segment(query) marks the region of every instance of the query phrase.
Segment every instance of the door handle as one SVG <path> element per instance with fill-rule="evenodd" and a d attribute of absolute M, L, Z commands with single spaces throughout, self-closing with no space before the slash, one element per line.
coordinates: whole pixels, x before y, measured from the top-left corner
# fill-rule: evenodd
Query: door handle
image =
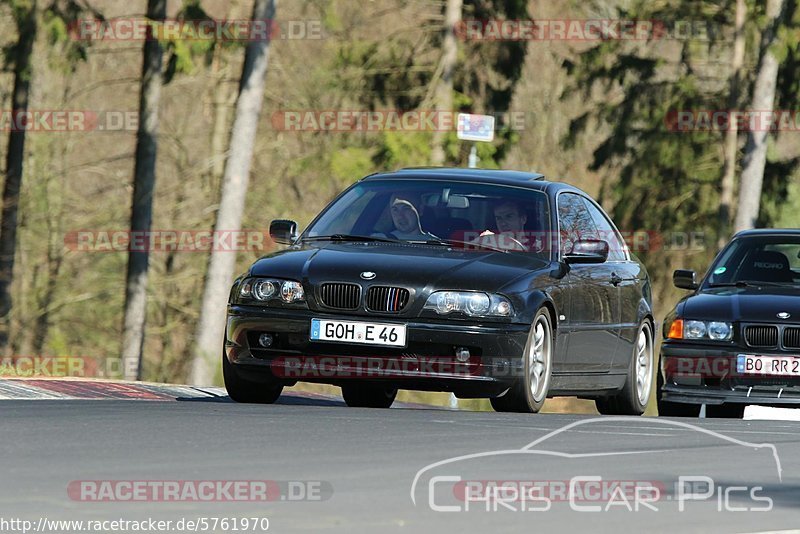
<path fill-rule="evenodd" d="M 615 286 L 618 286 L 621 282 L 622 284 L 623 279 L 615 273 L 611 273 L 611 284 Z"/>

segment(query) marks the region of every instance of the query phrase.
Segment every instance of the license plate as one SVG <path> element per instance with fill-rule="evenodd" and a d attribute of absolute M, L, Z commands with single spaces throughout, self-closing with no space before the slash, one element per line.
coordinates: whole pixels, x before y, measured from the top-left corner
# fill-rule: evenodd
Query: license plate
<path fill-rule="evenodd" d="M 343 321 L 312 319 L 310 337 L 311 341 L 324 341 L 405 347 L 406 343 L 406 325 L 364 322 Z"/>
<path fill-rule="evenodd" d="M 740 354 L 737 358 L 737 372 L 741 374 L 776 376 L 800 376 L 800 356 L 770 356 L 750 355 Z"/>

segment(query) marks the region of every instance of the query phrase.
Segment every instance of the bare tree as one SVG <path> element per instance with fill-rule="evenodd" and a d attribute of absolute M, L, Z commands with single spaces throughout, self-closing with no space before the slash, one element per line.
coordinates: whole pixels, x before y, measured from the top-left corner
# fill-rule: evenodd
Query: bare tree
<path fill-rule="evenodd" d="M 760 210 L 760 202 L 767 151 L 767 131 L 762 128 L 748 133 L 748 137 L 744 152 L 741 182 L 735 228 L 738 231 L 754 227 Z M 779 62 L 772 49 L 777 39 L 786 0 L 768 0 L 766 9 L 767 25 L 762 33 L 760 47 L 760 55 L 754 88 L 751 109 L 760 112 L 771 112 L 774 106 Z"/>
<path fill-rule="evenodd" d="M 255 39 L 247 45 L 230 141 L 229 155 L 225 166 L 220 203 L 214 231 L 234 231 L 240 229 L 248 186 L 257 129 L 266 83 L 265 79 L 269 61 L 270 39 Z M 236 254 L 231 251 L 219 251 L 212 247 L 195 339 L 195 343 L 190 381 L 194 384 L 209 384 L 213 381 L 222 348 L 225 324 L 225 309 L 230 283 L 234 273 Z M 275 16 L 276 0 L 256 0 L 253 9 L 253 21 L 273 21 Z"/>
<path fill-rule="evenodd" d="M 445 19 L 445 35 L 443 43 L 441 60 L 437 70 L 440 76 L 439 80 L 433 83 L 437 83 L 435 95 L 435 104 L 437 112 L 451 112 L 453 108 L 453 81 L 458 55 L 458 49 L 456 37 L 456 28 L 462 17 L 463 0 L 447 0 Z M 446 159 L 444 146 L 447 132 L 437 129 L 434 133 L 431 161 L 433 165 L 440 166 L 444 164 Z"/>
<path fill-rule="evenodd" d="M 8 147 L 6 158 L 6 173 L 2 201 L 2 211 L 0 215 L 0 350 L 4 350 L 8 347 L 10 322 L 9 317 L 12 306 L 11 288 L 17 242 L 17 228 L 19 201 L 25 155 L 25 128 L 14 119 L 15 127 L 10 128 Z M 32 73 L 32 54 L 37 32 L 36 11 L 36 0 L 25 2 L 16 2 L 14 6 L 14 16 L 18 34 L 18 40 L 11 50 L 10 59 L 13 64 L 14 82 L 12 99 L 13 117 L 20 117 L 28 111 Z"/>
<path fill-rule="evenodd" d="M 143 48 L 143 63 L 140 96 L 139 123 L 137 138 L 130 231 L 138 233 L 151 231 L 152 207 L 156 175 L 157 138 L 159 117 L 159 106 L 163 76 L 162 70 L 163 56 L 162 47 L 155 35 L 149 33 Z M 149 251 L 146 242 L 143 250 L 130 250 L 127 271 L 122 354 L 123 374 L 125 379 L 140 379 L 147 310 L 147 290 L 149 259 Z M 166 0 L 148 0 L 147 17 L 154 21 L 163 21 L 166 17 Z"/>
<path fill-rule="evenodd" d="M 731 222 L 731 214 L 734 198 L 736 161 L 737 163 L 738 134 L 736 121 L 729 121 L 729 128 L 726 133 L 724 159 L 724 167 L 721 188 L 719 215 L 718 248 L 722 248 L 727 241 Z M 739 104 L 739 92 L 741 81 L 745 50 L 745 39 L 744 28 L 747 10 L 745 0 L 736 0 L 734 43 L 729 88 L 728 105 L 730 111 L 734 110 Z"/>

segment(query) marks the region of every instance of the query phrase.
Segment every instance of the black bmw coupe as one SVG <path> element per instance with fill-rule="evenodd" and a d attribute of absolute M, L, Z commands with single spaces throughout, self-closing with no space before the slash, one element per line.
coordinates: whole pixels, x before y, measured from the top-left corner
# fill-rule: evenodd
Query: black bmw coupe
<path fill-rule="evenodd" d="M 800 406 L 800 229 L 773 230 L 762 229 L 741 232 L 720 252 L 702 281 L 698 283 L 694 271 L 678 270 L 673 275 L 675 286 L 693 291 L 681 300 L 665 319 L 657 397 L 660 415 L 697 416 L 705 403 L 707 417 L 742 417 L 746 405 Z"/>
<path fill-rule="evenodd" d="M 653 374 L 653 320 L 650 283 L 645 267 L 633 256 L 608 216 L 587 194 L 569 185 L 546 181 L 542 175 L 525 172 L 427 168 L 371 175 L 355 183 L 331 202 L 300 236 L 294 221 L 274 220 L 269 230 L 273 240 L 289 247 L 259 259 L 231 287 L 223 362 L 225 386 L 234 401 L 272 403 L 286 386 L 302 381 L 339 385 L 348 406 L 390 407 L 399 389 L 449 391 L 462 398 L 488 397 L 497 411 L 538 412 L 548 396 L 569 395 L 595 399 L 601 413 L 642 414 L 649 399 Z"/>

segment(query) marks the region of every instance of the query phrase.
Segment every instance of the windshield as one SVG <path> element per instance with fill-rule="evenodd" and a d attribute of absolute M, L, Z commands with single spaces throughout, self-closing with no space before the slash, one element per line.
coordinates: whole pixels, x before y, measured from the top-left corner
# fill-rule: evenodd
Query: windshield
<path fill-rule="evenodd" d="M 711 268 L 704 287 L 751 283 L 789 285 L 800 286 L 800 236 L 760 236 L 736 239 L 718 258 Z"/>
<path fill-rule="evenodd" d="M 302 240 L 338 239 L 343 240 L 387 240 L 413 243 L 442 244 L 470 249 L 489 249 L 510 252 L 536 254 L 549 259 L 549 249 L 547 242 L 550 226 L 550 213 L 546 195 L 540 191 L 505 186 L 433 180 L 371 180 L 358 183 L 330 205 L 303 235 Z"/>

